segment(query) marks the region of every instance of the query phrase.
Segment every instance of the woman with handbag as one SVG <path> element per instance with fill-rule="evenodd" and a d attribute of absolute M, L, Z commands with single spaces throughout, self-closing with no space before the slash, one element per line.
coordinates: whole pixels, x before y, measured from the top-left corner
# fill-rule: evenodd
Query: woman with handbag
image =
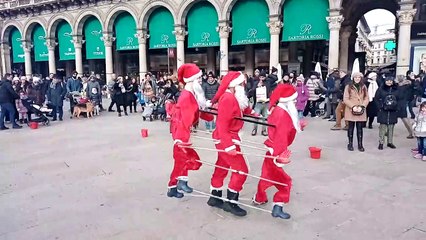
<path fill-rule="evenodd" d="M 346 106 L 345 113 L 345 120 L 347 120 L 349 125 L 348 130 L 348 145 L 347 147 L 349 151 L 353 151 L 353 134 L 356 126 L 357 132 L 358 150 L 363 153 L 365 150 L 363 146 L 363 126 L 367 120 L 366 107 L 369 103 L 368 92 L 367 88 L 362 81 L 363 77 L 362 73 L 357 72 L 353 74 L 353 80 L 349 85 L 345 87 L 343 100 Z"/>

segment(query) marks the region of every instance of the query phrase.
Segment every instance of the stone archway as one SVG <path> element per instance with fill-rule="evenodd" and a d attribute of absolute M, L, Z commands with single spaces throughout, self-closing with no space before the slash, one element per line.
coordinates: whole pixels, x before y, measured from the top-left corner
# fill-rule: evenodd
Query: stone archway
<path fill-rule="evenodd" d="M 135 9 L 130 5 L 126 3 L 121 3 L 123 4 L 118 4 L 109 10 L 106 16 L 105 22 L 104 24 L 104 28 L 107 33 L 112 33 L 113 31 L 114 22 L 119 15 L 126 12 L 130 14 L 134 19 L 137 25 L 138 23 L 138 13 L 137 9 Z M 141 26 L 137 26 L 138 29 Z"/>
<path fill-rule="evenodd" d="M 142 28 L 143 29 L 147 29 L 148 27 L 148 21 L 151 14 L 155 10 L 160 7 L 164 7 L 169 10 L 173 17 L 175 24 L 178 22 L 177 16 L 176 12 L 177 12 L 173 6 L 174 4 L 166 0 L 162 0 L 164 1 L 160 1 L 148 2 L 141 8 L 145 10 L 143 10 L 138 21 L 138 26 Z"/>
<path fill-rule="evenodd" d="M 179 6 L 179 11 L 177 15 L 178 24 L 182 25 L 186 25 L 186 19 L 189 12 L 194 5 L 201 2 L 207 2 L 211 4 L 216 10 L 218 15 L 218 19 L 222 19 L 220 7 L 220 4 L 215 0 L 198 0 L 194 1 L 184 1 L 180 7 Z"/>

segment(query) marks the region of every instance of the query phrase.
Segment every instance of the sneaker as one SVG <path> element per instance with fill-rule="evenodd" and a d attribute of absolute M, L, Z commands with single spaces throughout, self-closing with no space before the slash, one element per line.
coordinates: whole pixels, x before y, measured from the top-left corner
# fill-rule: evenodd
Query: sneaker
<path fill-rule="evenodd" d="M 13 129 L 21 129 L 23 127 L 19 125 L 15 125 L 14 127 L 13 125 Z"/>
<path fill-rule="evenodd" d="M 426 162 L 426 156 L 423 156 L 422 158 L 423 159 L 421 160 Z"/>
<path fill-rule="evenodd" d="M 1 127 L 0 126 L 0 130 L 8 130 L 9 128 L 5 126 Z"/>
<path fill-rule="evenodd" d="M 411 139 L 415 138 L 411 135 L 407 136 L 407 139 Z"/>
<path fill-rule="evenodd" d="M 336 125 L 332 127 L 331 130 L 335 131 L 336 130 L 341 130 L 341 127 Z"/>
<path fill-rule="evenodd" d="M 411 148 L 411 152 L 414 154 L 417 154 L 418 152 L 418 148 L 414 148 L 412 150 Z"/>
<path fill-rule="evenodd" d="M 422 157 L 422 154 L 415 154 L 413 157 L 416 159 L 422 159 L 423 155 Z"/>

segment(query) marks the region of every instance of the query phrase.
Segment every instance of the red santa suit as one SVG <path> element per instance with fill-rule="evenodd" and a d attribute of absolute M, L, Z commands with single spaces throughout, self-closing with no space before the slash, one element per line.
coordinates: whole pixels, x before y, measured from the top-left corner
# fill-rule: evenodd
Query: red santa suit
<path fill-rule="evenodd" d="M 190 131 L 194 123 L 198 122 L 198 118 L 201 117 L 204 119 L 212 119 L 205 115 L 200 115 L 199 110 L 199 106 L 194 93 L 188 90 L 184 89 L 181 93 L 177 103 L 174 108 L 171 118 L 171 131 L 174 142 L 173 154 L 174 162 L 174 167 L 172 171 L 168 185 L 169 188 L 176 188 L 178 180 L 188 181 L 188 170 L 198 170 L 202 164 L 196 161 L 200 159 L 196 151 L 190 148 L 179 147 L 179 145 L 186 146 L 190 146 Z M 178 74 L 179 81 L 187 83 L 201 76 L 201 72 L 197 66 L 193 64 L 183 64 L 179 70 Z"/>
<path fill-rule="evenodd" d="M 267 156 L 273 156 L 277 159 L 265 158 L 263 163 L 261 177 L 287 185 L 287 186 L 276 184 L 262 180 L 259 180 L 257 192 L 255 196 L 254 203 L 261 204 L 268 202 L 266 191 L 269 187 L 274 186 L 278 189 L 274 196 L 273 201 L 274 205 L 280 206 L 282 211 L 283 203 L 288 203 L 290 198 L 290 192 L 292 184 L 292 179 L 282 168 L 283 165 L 289 157 L 289 152 L 288 148 L 293 142 L 297 132 L 301 128 L 294 126 L 299 126 L 297 120 L 297 109 L 293 113 L 289 113 L 289 106 L 286 104 L 294 104 L 290 102 L 295 100 L 297 96 L 296 90 L 292 86 L 282 84 L 274 91 L 271 97 L 271 107 L 274 107 L 268 118 L 268 124 L 274 125 L 276 127 L 268 127 L 268 138 L 264 143 L 268 149 Z M 295 115 L 292 119 L 291 114 Z M 278 99 L 279 103 L 276 104 Z"/>
<path fill-rule="evenodd" d="M 241 172 L 248 173 L 249 169 L 245 159 L 241 154 L 236 154 L 236 152 L 242 152 L 239 145 L 241 141 L 238 133 L 242 129 L 244 122 L 234 118 L 238 117 L 242 117 L 243 113 L 250 114 L 254 114 L 254 110 L 243 106 L 248 104 L 248 98 L 245 96 L 244 87 L 240 85 L 245 81 L 245 76 L 239 72 L 229 72 L 223 79 L 217 93 L 212 100 L 213 105 L 218 101 L 218 114 L 216 122 L 216 129 L 213 133 L 213 137 L 216 142 L 216 149 L 220 150 L 216 164 L 218 167 L 215 168 L 211 181 L 211 196 L 207 202 L 208 206 L 220 208 L 237 216 L 244 216 L 248 213 L 234 202 L 238 202 L 239 193 L 242 189 L 247 176 L 233 172 L 228 186 L 227 195 L 228 201 L 225 202 L 217 198 L 222 197 L 222 188 L 228 171 L 221 168 L 233 169 Z M 229 88 L 234 88 L 235 94 L 230 91 Z M 244 111 L 240 110 L 244 107 Z"/>

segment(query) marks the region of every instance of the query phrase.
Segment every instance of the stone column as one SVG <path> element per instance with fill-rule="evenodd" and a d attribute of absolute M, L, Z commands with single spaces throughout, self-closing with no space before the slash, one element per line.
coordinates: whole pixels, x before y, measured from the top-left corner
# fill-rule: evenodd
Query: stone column
<path fill-rule="evenodd" d="M 411 25 L 414 17 L 416 13 L 416 9 L 412 9 L 406 10 L 397 11 L 397 15 L 399 22 L 398 50 L 397 51 L 397 66 L 396 75 L 405 75 L 409 69 L 410 53 L 410 47 Z"/>
<path fill-rule="evenodd" d="M 25 65 L 25 76 L 26 74 L 27 78 L 31 78 L 32 76 L 32 67 L 31 54 L 31 50 L 33 46 L 31 42 L 29 41 L 23 40 L 22 42 L 22 46 L 24 51 Z"/>
<path fill-rule="evenodd" d="M 271 21 L 267 23 L 267 25 L 270 31 L 271 36 L 270 45 L 270 64 L 269 69 L 272 69 L 272 67 L 276 67 L 278 65 L 279 61 L 280 44 L 279 39 L 279 35 L 281 31 L 283 24 L 281 21 L 277 20 L 269 20 Z"/>
<path fill-rule="evenodd" d="M 345 18 L 341 15 L 337 15 L 339 16 L 334 16 L 326 17 L 326 19 L 329 23 L 330 34 L 329 47 L 328 65 L 329 71 L 331 71 L 335 68 L 338 68 L 339 62 L 339 33 L 341 25 L 344 19 Z"/>
<path fill-rule="evenodd" d="M 350 38 L 352 32 L 352 28 L 351 26 L 347 26 L 342 29 L 340 40 L 341 39 L 340 45 L 341 43 L 340 50 L 340 54 L 339 59 L 340 57 L 339 65 L 339 69 L 344 71 L 348 71 L 349 55 L 349 36 Z"/>
<path fill-rule="evenodd" d="M 139 75 L 141 80 L 143 80 L 145 76 L 145 75 L 148 71 L 147 66 L 147 59 L 146 46 L 147 40 L 149 37 L 146 30 L 140 29 L 142 30 L 138 30 L 136 35 L 134 36 L 138 38 L 139 48 Z"/>
<path fill-rule="evenodd" d="M 56 46 L 59 44 L 54 40 L 56 39 L 49 38 L 51 39 L 46 39 L 45 45 L 47 46 L 48 50 L 49 60 L 48 65 L 49 63 L 49 73 L 57 74 L 56 73 L 56 65 L 55 52 Z"/>
<path fill-rule="evenodd" d="M 7 73 L 11 73 L 11 60 L 10 51 L 11 47 L 10 47 L 8 42 L 2 42 L 0 47 L 1 59 L 2 65 L 1 66 L 3 74 Z"/>
<path fill-rule="evenodd" d="M 185 47 L 184 42 L 185 44 L 185 38 L 188 33 L 189 32 L 186 32 L 184 27 L 180 25 L 176 25 L 178 26 L 175 26 L 175 31 L 173 31 L 173 33 L 176 37 L 177 45 L 177 50 L 176 54 L 177 62 L 177 67 L 179 70 L 179 67 L 185 63 Z"/>
<path fill-rule="evenodd" d="M 216 74 L 216 59 L 215 48 L 213 47 L 208 47 L 207 50 L 207 66 L 206 64 L 207 69 L 207 73 L 211 71 L 212 72 L 215 74 Z"/>
<path fill-rule="evenodd" d="M 105 54 L 106 78 L 106 82 L 109 83 L 112 79 L 112 75 L 114 71 L 113 68 L 113 58 L 112 47 L 114 40 L 115 42 L 115 37 L 113 37 L 112 33 L 104 33 L 102 39 L 103 43 L 104 41 L 105 49 Z"/>
<path fill-rule="evenodd" d="M 83 68 L 82 49 L 82 45 L 84 44 L 85 40 L 81 39 L 84 37 L 80 36 L 73 36 L 73 41 L 75 49 L 75 63 L 76 69 L 75 69 L 78 73 L 79 76 L 82 76 L 83 72 Z"/>
<path fill-rule="evenodd" d="M 220 22 L 219 25 L 216 30 L 219 32 L 220 38 L 220 75 L 222 76 L 227 74 L 228 72 L 228 41 L 229 35 L 232 30 L 231 26 L 230 28 L 227 22 Z"/>
<path fill-rule="evenodd" d="M 252 44 L 249 44 L 245 45 L 245 70 L 244 72 L 250 76 L 250 75 L 252 76 L 254 71 L 255 59 L 255 52 L 254 47 Z"/>

